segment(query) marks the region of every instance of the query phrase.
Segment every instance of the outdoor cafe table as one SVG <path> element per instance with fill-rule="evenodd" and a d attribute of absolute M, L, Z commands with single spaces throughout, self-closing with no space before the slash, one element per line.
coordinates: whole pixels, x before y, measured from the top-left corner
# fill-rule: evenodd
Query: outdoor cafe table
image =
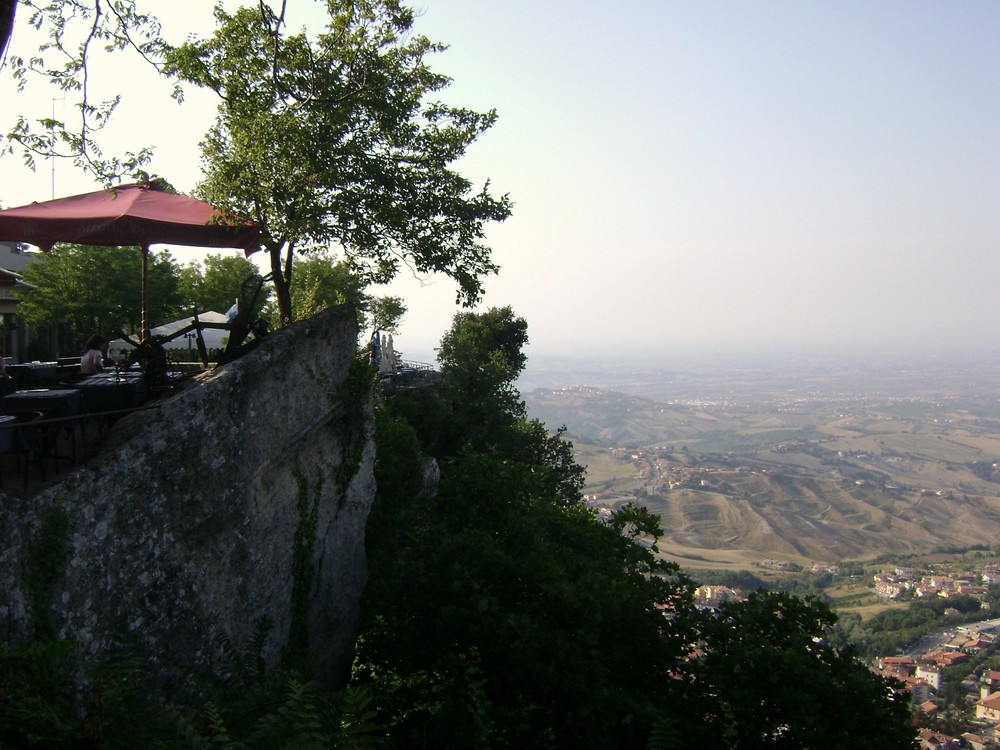
<path fill-rule="evenodd" d="M 59 371 L 57 362 L 32 362 L 10 365 L 6 367 L 6 372 L 19 388 L 38 388 L 56 385 L 59 379 Z"/>
<path fill-rule="evenodd" d="M 56 452 L 56 442 L 59 430 L 64 428 L 71 437 L 72 455 L 67 457 L 75 462 L 76 451 L 75 442 L 76 432 L 75 419 L 80 413 L 82 397 L 80 391 L 73 389 L 48 389 L 41 388 L 17 391 L 4 397 L 0 403 L 3 410 L 8 412 L 25 410 L 41 412 L 46 419 L 58 419 L 67 420 L 56 424 L 55 429 L 46 428 L 45 446 L 44 451 L 57 460 L 61 457 Z"/>
<path fill-rule="evenodd" d="M 82 400 L 80 391 L 73 389 L 49 389 L 42 388 L 17 391 L 2 398 L 2 407 L 4 411 L 23 410 L 39 411 L 48 419 L 76 417 L 81 412 Z"/>
<path fill-rule="evenodd" d="M 142 374 L 137 372 L 123 372 L 107 371 L 87 376 L 75 382 L 73 387 L 78 389 L 82 395 L 83 409 L 88 414 L 129 409 L 141 405 L 141 394 Z"/>

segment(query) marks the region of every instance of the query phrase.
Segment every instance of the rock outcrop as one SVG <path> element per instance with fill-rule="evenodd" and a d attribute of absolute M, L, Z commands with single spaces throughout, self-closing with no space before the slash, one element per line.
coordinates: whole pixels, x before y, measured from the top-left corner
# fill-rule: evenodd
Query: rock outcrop
<path fill-rule="evenodd" d="M 265 656 L 272 664 L 291 652 L 307 657 L 319 681 L 335 687 L 349 668 L 360 595 L 365 583 L 364 529 L 374 492 L 370 369 L 356 361 L 356 315 L 344 306 L 272 334 L 247 356 L 207 374 L 155 407 L 131 415 L 114 427 L 107 448 L 91 463 L 35 497 L 0 501 L 0 624 L 8 643 L 18 644 L 39 636 L 75 640 L 85 660 L 98 660 L 125 637 L 165 665 L 192 666 L 210 661 L 217 653 L 219 635 L 240 646 L 264 617 L 273 625 Z"/>

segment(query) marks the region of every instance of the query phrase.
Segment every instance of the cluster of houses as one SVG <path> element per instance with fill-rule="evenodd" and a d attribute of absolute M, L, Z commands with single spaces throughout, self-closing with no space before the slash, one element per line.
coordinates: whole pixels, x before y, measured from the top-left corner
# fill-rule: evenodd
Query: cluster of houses
<path fill-rule="evenodd" d="M 637 478 L 643 482 L 656 481 L 652 491 L 658 493 L 689 487 L 708 489 L 713 487 L 711 480 L 702 478 L 712 470 L 705 468 L 671 464 L 668 460 L 644 449 L 613 448 L 611 453 L 616 460 L 629 461 L 638 465 Z"/>
<path fill-rule="evenodd" d="M 700 474 L 704 474 L 704 469 L 693 467 L 677 465 L 669 467 L 666 480 L 668 489 L 672 490 L 692 486 L 696 481 Z"/>
<path fill-rule="evenodd" d="M 907 656 L 888 656 L 877 659 L 871 670 L 881 675 L 896 678 L 905 682 L 912 696 L 914 706 L 926 723 L 933 725 L 942 718 L 943 702 L 938 696 L 942 689 L 942 673 L 945 668 L 967 661 L 976 654 L 992 646 L 998 637 L 989 632 L 959 628 L 956 637 L 942 646 L 915 659 Z M 985 670 L 979 677 L 972 676 L 963 683 L 969 705 L 975 702 L 975 725 L 970 725 L 959 738 L 929 728 L 921 730 L 920 747 L 935 749 L 970 747 L 977 750 L 1000 748 L 1000 671 Z"/>
<path fill-rule="evenodd" d="M 952 736 L 936 728 L 944 710 L 944 701 L 939 697 L 943 687 L 943 673 L 946 668 L 963 663 L 1000 643 L 1000 636 L 987 630 L 959 627 L 951 640 L 916 658 L 905 656 L 889 656 L 878 658 L 870 669 L 883 676 L 897 678 L 906 684 L 912 696 L 914 708 L 929 728 L 919 729 L 919 748 L 930 750 L 950 750 L 954 748 L 972 748 L 976 750 L 1000 750 L 1000 671 L 987 670 L 977 677 L 973 675 L 962 684 L 967 696 L 967 709 L 974 707 L 975 719 L 960 736 Z M 744 598 L 739 590 L 721 585 L 704 585 L 697 588 L 695 595 L 696 606 L 703 608 L 714 608 L 727 601 L 738 601 Z M 939 590 L 958 590 L 944 586 L 946 577 L 930 576 Z M 966 575 L 950 576 L 955 587 L 966 581 Z"/>
<path fill-rule="evenodd" d="M 941 717 L 943 702 L 937 697 L 942 688 L 942 670 L 965 661 L 993 646 L 998 637 L 992 633 L 959 628 L 953 639 L 916 660 L 906 656 L 891 656 L 878 659 L 872 669 L 882 674 L 899 678 L 906 683 L 913 697 L 913 704 L 927 723 L 933 726 Z M 965 595 L 985 599 L 990 585 L 1000 583 L 1000 563 L 990 563 L 971 570 L 928 573 L 900 567 L 874 574 L 873 587 L 877 595 L 894 600 L 905 593 L 920 598 L 938 596 L 948 598 Z M 969 678 L 963 684 L 969 706 L 975 708 L 975 725 L 957 737 L 929 728 L 920 729 L 920 747 L 930 750 L 942 750 L 962 747 L 977 750 L 1000 748 L 1000 672 L 987 670 L 978 677 Z"/>
<path fill-rule="evenodd" d="M 996 746 L 990 738 L 970 732 L 963 733 L 959 738 L 927 728 L 921 728 L 918 732 L 918 747 L 922 750 L 956 750 L 960 748 L 967 748 L 973 750 L 991 750 Z"/>
<path fill-rule="evenodd" d="M 991 563 L 974 570 L 921 575 L 912 569 L 899 567 L 874 574 L 874 591 L 880 596 L 891 599 L 895 599 L 905 592 L 911 592 L 916 597 L 930 597 L 937 596 L 947 598 L 960 595 L 967 595 L 979 598 L 985 597 L 991 584 L 1000 583 L 1000 563 Z"/>

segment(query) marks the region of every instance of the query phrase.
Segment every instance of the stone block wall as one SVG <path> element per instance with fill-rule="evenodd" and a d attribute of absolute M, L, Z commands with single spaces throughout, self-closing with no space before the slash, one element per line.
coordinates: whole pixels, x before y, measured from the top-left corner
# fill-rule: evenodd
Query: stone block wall
<path fill-rule="evenodd" d="M 38 635 L 74 639 L 87 659 L 99 659 L 116 643 L 129 637 L 167 665 L 194 665 L 214 658 L 219 633 L 241 646 L 262 617 L 274 624 L 266 656 L 274 664 L 286 648 L 306 652 L 319 680 L 335 687 L 349 669 L 360 595 L 366 581 L 364 529 L 374 494 L 370 372 L 356 362 L 356 315 L 344 306 L 273 333 L 245 357 L 204 375 L 177 394 L 116 424 L 107 447 L 93 462 L 33 498 L 0 498 L 0 633 L 13 645 Z"/>

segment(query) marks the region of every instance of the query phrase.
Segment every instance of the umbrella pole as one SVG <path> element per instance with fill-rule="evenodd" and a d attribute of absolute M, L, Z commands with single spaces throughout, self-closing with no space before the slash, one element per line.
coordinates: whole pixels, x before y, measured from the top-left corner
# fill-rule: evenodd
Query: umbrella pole
<path fill-rule="evenodd" d="M 142 245 L 142 255 L 141 301 L 141 325 L 140 342 L 146 342 L 150 337 L 150 332 L 148 314 L 148 263 L 149 245 Z"/>

